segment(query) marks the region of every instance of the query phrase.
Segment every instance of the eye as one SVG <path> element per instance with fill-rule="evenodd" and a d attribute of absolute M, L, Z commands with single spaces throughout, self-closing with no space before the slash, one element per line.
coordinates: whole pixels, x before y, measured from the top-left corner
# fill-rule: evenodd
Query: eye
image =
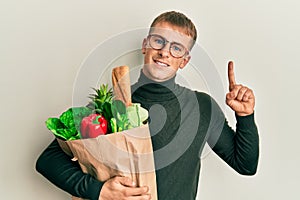
<path fill-rule="evenodd" d="M 178 44 L 173 44 L 172 47 L 173 50 L 177 52 L 181 52 L 185 50 L 184 49 L 182 45 Z"/>
<path fill-rule="evenodd" d="M 160 45 L 163 45 L 164 44 L 164 40 L 162 38 L 156 37 L 154 41 L 156 41 L 154 42 Z"/>

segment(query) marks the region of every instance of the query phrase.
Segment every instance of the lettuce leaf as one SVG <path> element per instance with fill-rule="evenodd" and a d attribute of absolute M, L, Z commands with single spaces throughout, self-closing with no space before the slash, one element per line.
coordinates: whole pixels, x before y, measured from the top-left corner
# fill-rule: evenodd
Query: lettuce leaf
<path fill-rule="evenodd" d="M 86 107 L 73 107 L 62 113 L 59 118 L 48 118 L 46 122 L 47 127 L 55 136 L 65 140 L 69 140 L 80 139 L 80 124 L 82 119 L 92 113 L 92 110 Z"/>

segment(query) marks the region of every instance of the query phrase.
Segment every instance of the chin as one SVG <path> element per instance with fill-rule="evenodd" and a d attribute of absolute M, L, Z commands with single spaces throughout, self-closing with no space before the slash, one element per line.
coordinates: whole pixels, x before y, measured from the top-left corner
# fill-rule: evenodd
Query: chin
<path fill-rule="evenodd" d="M 147 64 L 149 65 L 145 66 L 144 65 L 143 72 L 145 75 L 145 76 L 154 81 L 158 82 L 162 82 L 167 80 L 173 77 L 176 74 L 170 73 L 170 69 L 166 68 L 158 67 L 154 64 Z"/>
<path fill-rule="evenodd" d="M 166 76 L 165 74 L 156 74 L 151 76 L 153 77 L 151 79 L 154 81 L 158 82 L 162 82 L 167 80 L 171 78 L 170 76 Z"/>

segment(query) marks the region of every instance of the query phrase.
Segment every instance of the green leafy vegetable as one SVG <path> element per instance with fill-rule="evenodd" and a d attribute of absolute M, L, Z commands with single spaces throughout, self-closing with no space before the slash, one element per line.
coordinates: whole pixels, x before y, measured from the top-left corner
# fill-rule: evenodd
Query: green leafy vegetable
<path fill-rule="evenodd" d="M 85 117 L 91 114 L 92 112 L 92 110 L 86 107 L 75 107 L 73 109 L 72 107 L 73 118 L 75 127 L 77 130 L 81 130 L 80 129 L 81 120 Z"/>
<path fill-rule="evenodd" d="M 89 96 L 91 100 L 86 107 L 73 107 L 64 112 L 57 118 L 49 118 L 46 122 L 47 128 L 53 132 L 55 136 L 61 138 L 65 140 L 71 140 L 80 139 L 81 136 L 80 131 L 81 126 L 81 122 L 84 117 L 88 116 L 93 113 L 99 114 L 103 116 L 108 122 L 108 133 L 113 133 L 118 132 L 142 125 L 143 122 L 147 120 L 148 116 L 148 112 L 146 109 L 142 108 L 140 104 L 134 103 L 130 106 L 126 108 L 125 104 L 120 100 L 113 100 L 112 89 L 109 89 L 107 85 L 102 84 L 99 89 L 93 89 L 96 93 Z"/>
<path fill-rule="evenodd" d="M 80 139 L 80 125 L 82 118 L 86 117 L 92 113 L 92 110 L 86 107 L 73 107 L 75 108 L 70 108 L 66 111 L 61 114 L 59 118 L 48 118 L 46 122 L 46 125 L 49 130 L 53 132 L 56 136 L 65 140 L 69 140 Z"/>
<path fill-rule="evenodd" d="M 129 122 L 133 127 L 137 127 L 142 125 L 148 118 L 148 111 L 140 106 L 142 105 L 138 103 L 134 103 L 130 106 L 128 106 L 126 111 L 128 116 Z"/>
<path fill-rule="evenodd" d="M 125 130 L 132 128 L 132 126 L 130 125 L 126 110 L 126 106 L 125 105 L 122 101 L 118 100 L 113 100 L 115 101 L 112 101 L 111 109 L 113 117 L 114 119 L 115 117 L 117 128 L 117 132 Z M 116 124 L 111 125 L 111 127 L 115 125 Z"/>
<path fill-rule="evenodd" d="M 117 127 L 117 123 L 115 118 L 111 118 L 110 121 L 111 132 L 114 133 L 116 133 L 118 131 Z"/>

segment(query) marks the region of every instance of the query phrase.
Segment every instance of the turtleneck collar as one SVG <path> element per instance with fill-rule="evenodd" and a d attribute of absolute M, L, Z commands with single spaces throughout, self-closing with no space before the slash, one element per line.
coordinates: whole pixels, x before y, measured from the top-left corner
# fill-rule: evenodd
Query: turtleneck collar
<path fill-rule="evenodd" d="M 181 93 L 181 87 L 175 83 L 175 80 L 176 76 L 175 76 L 168 80 L 161 82 L 157 82 L 152 80 L 145 76 L 141 69 L 139 80 L 132 86 L 132 91 L 133 95 L 136 95 L 146 100 L 153 101 L 162 101 L 169 100 L 174 98 Z"/>

